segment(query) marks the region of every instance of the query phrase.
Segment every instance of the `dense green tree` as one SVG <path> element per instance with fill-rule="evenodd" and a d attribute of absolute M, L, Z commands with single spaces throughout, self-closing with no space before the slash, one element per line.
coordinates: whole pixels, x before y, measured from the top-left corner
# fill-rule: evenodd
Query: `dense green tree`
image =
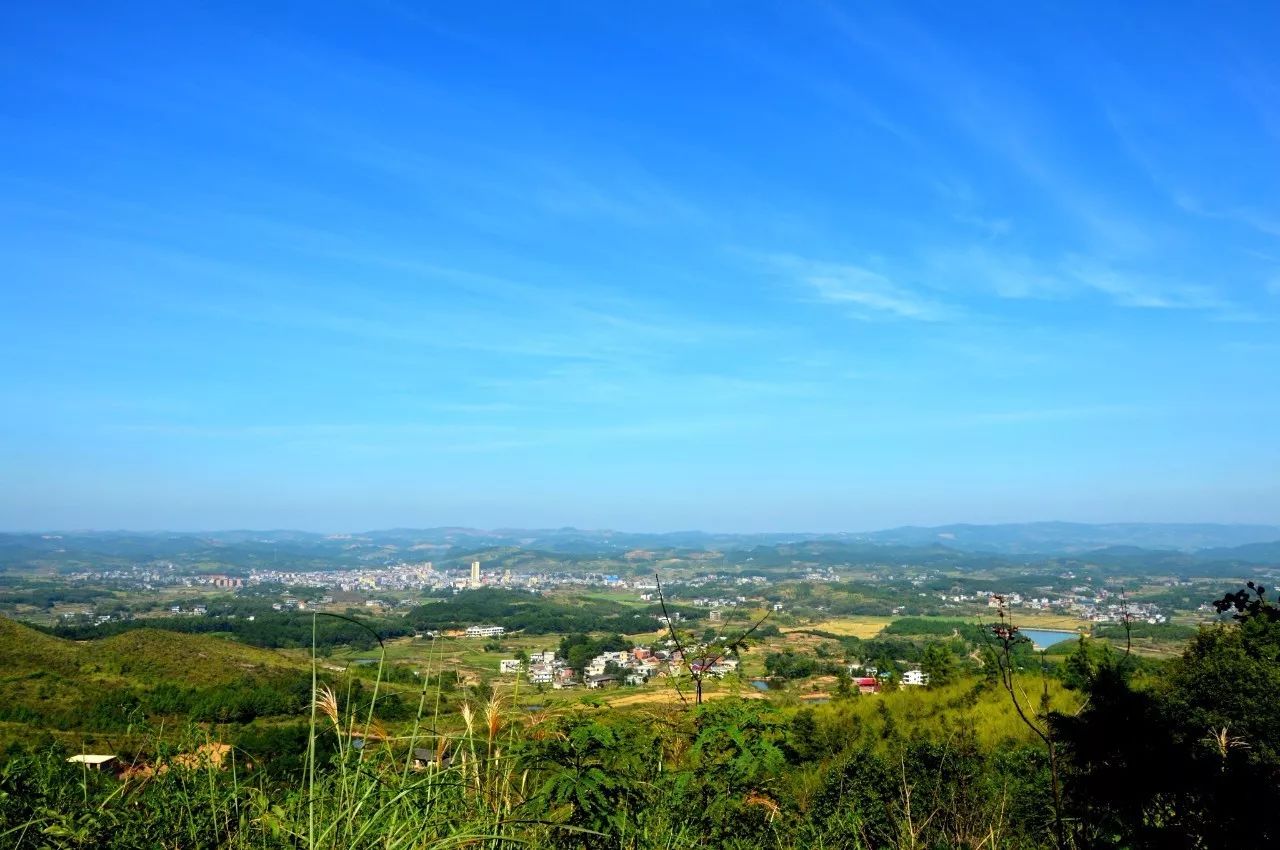
<path fill-rule="evenodd" d="M 921 662 L 921 669 L 928 676 L 929 687 L 934 688 L 943 687 L 953 682 L 957 674 L 955 657 L 947 645 L 941 642 L 933 641 L 926 645 Z"/>
<path fill-rule="evenodd" d="M 1268 814 L 1280 810 L 1280 619 L 1260 592 L 1242 599 L 1236 623 L 1204 627 L 1166 676 L 1144 686 L 1134 685 L 1124 659 L 1107 661 L 1094 670 L 1088 684 L 1089 704 L 1079 716 L 1053 719 L 1073 768 L 1068 775 L 1068 799 L 1081 826 L 1081 845 L 1118 848 L 1203 847 L 1265 848 L 1280 842 L 1280 829 Z"/>

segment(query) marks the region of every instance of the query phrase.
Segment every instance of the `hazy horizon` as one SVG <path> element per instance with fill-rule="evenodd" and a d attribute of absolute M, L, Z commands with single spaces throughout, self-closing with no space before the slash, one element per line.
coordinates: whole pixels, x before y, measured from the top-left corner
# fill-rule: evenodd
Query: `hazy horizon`
<path fill-rule="evenodd" d="M 726 10 L 714 6 L 429 8 L 394 5 L 184 9 L 145 3 L 62 12 L 35 3 L 0 9 L 10 56 L 0 69 L 0 404 L 0 528 L 362 528 L 397 526 L 838 529 L 1043 520 L 1268 523 L 1280 518 L 1280 110 L 1280 17 L 1269 8 L 1218 10 L 1171 4 L 1153 15 L 1102 3 L 1017 11 L 999 3 L 900 9 L 778 3 Z"/>
<path fill-rule="evenodd" d="M 906 529 L 932 530 L 961 527 L 984 528 L 1003 528 L 1062 525 L 1100 528 L 1129 526 L 1154 528 L 1203 527 L 1229 529 L 1261 529 L 1280 531 L 1280 523 L 1227 523 L 1206 521 L 1170 522 L 1138 522 L 1128 521 L 1080 522 L 1064 520 L 1033 520 L 987 523 L 952 522 L 934 524 L 903 524 L 862 528 L 787 528 L 765 529 L 703 528 L 634 528 L 609 526 L 553 525 L 545 526 L 511 525 L 480 526 L 470 524 L 376 525 L 348 529 L 334 528 L 271 526 L 181 527 L 124 527 L 2 528 L 0 534 L 61 534 L 74 533 L 97 534 L 144 534 L 297 533 L 338 537 L 401 531 L 423 531 L 460 530 L 484 533 L 515 532 L 581 532 L 587 534 L 614 533 L 625 535 L 656 535 L 700 534 L 734 536 L 773 535 L 869 535 Z"/>

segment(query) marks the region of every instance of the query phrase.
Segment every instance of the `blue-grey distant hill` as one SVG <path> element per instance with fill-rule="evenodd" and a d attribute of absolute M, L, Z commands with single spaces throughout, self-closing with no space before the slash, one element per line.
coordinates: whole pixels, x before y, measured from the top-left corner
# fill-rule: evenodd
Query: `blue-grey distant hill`
<path fill-rule="evenodd" d="M 1134 547 L 1142 549 L 1194 551 L 1224 549 L 1261 544 L 1274 544 L 1280 540 L 1280 525 L 1249 525 L 1194 523 L 1126 523 L 1092 524 L 1061 522 L 1025 523 L 981 525 L 959 524 L 930 527 L 909 526 L 867 533 L 858 537 L 869 542 L 885 545 L 917 546 L 939 544 L 963 550 L 1014 553 L 1070 553 L 1117 547 Z"/>
<path fill-rule="evenodd" d="M 393 563 L 431 561 L 441 567 L 458 567 L 476 558 L 494 566 L 541 571 L 607 569 L 610 563 L 645 563 L 652 558 L 684 558 L 739 567 L 801 563 L 828 565 L 908 563 L 961 569 L 1059 559 L 1130 568 L 1189 570 L 1200 564 L 1229 570 L 1232 564 L 1280 565 L 1280 526 L 1255 525 L 1040 522 L 1017 524 L 908 527 L 863 533 L 775 533 L 737 534 L 694 531 L 646 533 L 568 528 L 544 529 L 401 528 L 348 534 L 328 534 L 283 530 L 260 531 L 174 532 L 85 531 L 0 534 L 0 571 L 47 567 L 65 571 L 166 562 L 214 571 L 276 568 L 296 570 L 374 567 Z"/>

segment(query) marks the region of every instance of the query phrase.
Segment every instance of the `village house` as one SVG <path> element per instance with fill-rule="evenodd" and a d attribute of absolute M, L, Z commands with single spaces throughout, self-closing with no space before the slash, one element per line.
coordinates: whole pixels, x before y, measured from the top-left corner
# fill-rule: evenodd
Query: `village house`
<path fill-rule="evenodd" d="M 721 677 L 730 673 L 736 672 L 739 666 L 739 660 L 735 658 L 720 658 L 710 667 L 710 672 L 714 675 Z"/>
<path fill-rule="evenodd" d="M 881 688 L 881 683 L 876 677 L 866 676 L 864 677 L 858 677 L 853 680 L 852 684 L 857 687 L 860 694 L 875 694 L 880 692 Z"/>
<path fill-rule="evenodd" d="M 901 684 L 905 686 L 924 686 L 928 684 L 929 676 L 919 669 L 906 671 L 901 678 Z"/>

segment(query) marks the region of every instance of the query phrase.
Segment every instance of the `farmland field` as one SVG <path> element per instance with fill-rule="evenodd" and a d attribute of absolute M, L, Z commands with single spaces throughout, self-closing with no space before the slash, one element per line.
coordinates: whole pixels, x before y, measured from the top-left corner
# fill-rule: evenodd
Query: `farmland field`
<path fill-rule="evenodd" d="M 857 637 L 865 639 L 873 637 L 880 633 L 894 618 L 887 616 L 858 615 L 854 616 L 841 617 L 818 621 L 801 627 L 787 628 L 782 631 L 791 632 L 802 630 L 814 630 L 828 632 L 836 635 Z"/>

